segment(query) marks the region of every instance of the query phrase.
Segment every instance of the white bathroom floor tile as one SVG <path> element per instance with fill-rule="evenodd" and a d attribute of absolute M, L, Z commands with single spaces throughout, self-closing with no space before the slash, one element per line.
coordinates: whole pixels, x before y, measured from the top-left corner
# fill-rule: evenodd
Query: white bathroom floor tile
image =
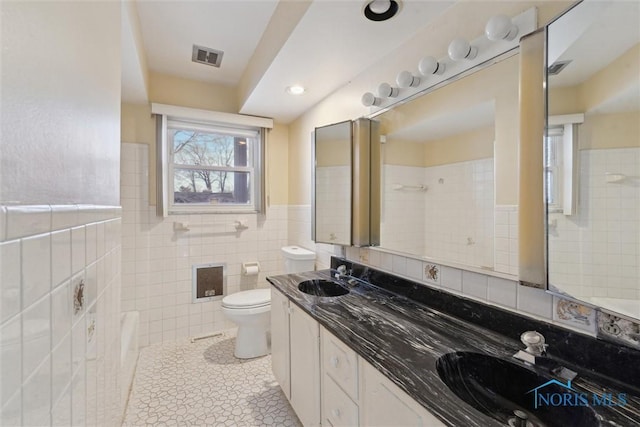
<path fill-rule="evenodd" d="M 271 373 L 271 355 L 245 360 L 236 359 L 233 355 L 235 340 L 235 331 L 227 331 L 221 336 L 194 342 L 184 340 L 173 343 L 155 344 L 141 350 L 137 368 L 124 422 L 124 426 L 155 425 L 199 425 L 222 426 L 302 426 Z"/>

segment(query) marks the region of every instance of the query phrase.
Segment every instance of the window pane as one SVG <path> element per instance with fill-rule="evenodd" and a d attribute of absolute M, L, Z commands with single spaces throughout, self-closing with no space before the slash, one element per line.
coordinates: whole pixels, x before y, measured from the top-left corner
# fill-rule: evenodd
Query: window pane
<path fill-rule="evenodd" d="M 232 136 L 227 134 L 195 130 L 169 129 L 169 133 L 172 143 L 175 164 L 192 165 L 223 166 L 230 167 L 251 165 L 253 160 L 249 154 L 249 146 L 255 143 L 256 139 L 245 136 Z"/>
<path fill-rule="evenodd" d="M 253 203 L 251 191 L 250 172 L 226 172 L 203 170 L 192 170 L 175 168 L 174 173 L 174 204 L 234 204 L 249 205 Z"/>

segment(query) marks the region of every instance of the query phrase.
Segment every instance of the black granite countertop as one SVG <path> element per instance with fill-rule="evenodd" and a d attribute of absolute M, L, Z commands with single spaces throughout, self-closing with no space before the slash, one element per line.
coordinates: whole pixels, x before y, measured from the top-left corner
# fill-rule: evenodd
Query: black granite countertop
<path fill-rule="evenodd" d="M 309 295 L 298 290 L 298 284 L 305 280 L 321 278 L 331 279 L 336 271 L 325 270 L 320 271 L 268 277 L 267 280 L 353 350 L 446 424 L 451 426 L 482 427 L 506 425 L 475 409 L 455 395 L 441 380 L 436 369 L 436 360 L 447 353 L 465 351 L 495 356 L 535 371 L 542 368 L 528 366 L 512 357 L 523 345 L 514 338 L 486 327 L 487 316 L 482 307 L 492 312 L 498 310 L 498 316 L 492 320 L 499 322 L 501 328 L 510 327 L 519 328 L 519 333 L 530 329 L 521 329 L 526 326 L 537 330 L 544 329 L 540 322 L 533 320 L 528 324 L 527 319 L 508 312 L 400 279 L 405 288 L 408 282 L 413 294 L 425 290 L 433 301 L 454 298 L 454 304 L 466 307 L 473 306 L 464 320 L 401 295 L 360 280 L 353 281 L 348 294 L 337 297 L 319 297 Z M 637 387 L 638 377 L 626 384 L 594 371 L 562 360 L 562 365 L 579 373 L 573 382 L 574 389 L 580 392 L 610 393 L 614 396 L 621 392 L 626 393 L 628 402 L 623 406 L 594 406 L 595 417 L 602 426 L 640 426 L 640 393 Z M 377 283 L 393 277 L 364 267 L 360 272 L 360 279 L 375 275 Z M 556 425 L 583 427 L 584 423 L 576 418 L 576 423 Z M 571 342 L 576 339 L 570 337 L 564 341 Z"/>

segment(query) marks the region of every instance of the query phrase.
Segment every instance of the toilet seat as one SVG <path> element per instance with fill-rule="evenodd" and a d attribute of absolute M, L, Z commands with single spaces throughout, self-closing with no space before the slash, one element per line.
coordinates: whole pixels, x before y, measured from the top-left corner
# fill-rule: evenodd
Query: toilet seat
<path fill-rule="evenodd" d="M 238 292 L 224 297 L 222 301 L 222 307 L 229 309 L 241 310 L 248 309 L 256 309 L 270 306 L 271 296 L 271 291 L 268 287 L 267 289 L 258 289 Z"/>

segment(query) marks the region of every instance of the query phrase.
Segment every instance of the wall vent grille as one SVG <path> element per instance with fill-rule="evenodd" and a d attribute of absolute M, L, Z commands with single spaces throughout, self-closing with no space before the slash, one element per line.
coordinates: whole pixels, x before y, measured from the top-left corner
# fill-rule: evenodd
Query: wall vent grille
<path fill-rule="evenodd" d="M 557 75 L 573 61 L 571 60 L 566 60 L 564 61 L 557 61 L 550 66 L 548 68 L 548 74 L 551 75 Z"/>
<path fill-rule="evenodd" d="M 194 62 L 212 66 L 216 67 L 220 67 L 221 62 L 224 52 L 219 50 L 214 49 L 200 46 L 196 45 L 193 45 L 192 56 L 192 61 Z"/>

